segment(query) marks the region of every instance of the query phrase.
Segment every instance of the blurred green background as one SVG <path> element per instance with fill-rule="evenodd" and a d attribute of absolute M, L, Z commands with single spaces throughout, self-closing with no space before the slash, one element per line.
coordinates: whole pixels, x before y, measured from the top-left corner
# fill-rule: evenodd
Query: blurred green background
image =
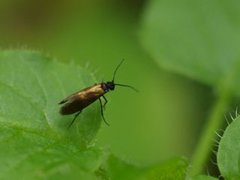
<path fill-rule="evenodd" d="M 106 119 L 110 123 L 110 127 L 103 124 L 96 141 L 98 145 L 109 148 L 116 155 L 136 164 L 147 165 L 179 155 L 191 157 L 210 107 L 214 98 L 210 88 L 178 74 L 175 74 L 160 68 L 157 64 L 143 49 L 139 39 L 140 26 L 144 10 L 148 5 L 148 0 L 131 0 L 127 1 L 115 0 L 93 0 L 89 1 L 77 0 L 59 1 L 35 0 L 0 0 L 0 49 L 31 49 L 39 51 L 66 63 L 75 62 L 81 66 L 87 66 L 95 75 L 99 82 L 103 80 L 111 80 L 113 71 L 123 57 L 126 61 L 117 74 L 116 82 L 132 85 L 141 92 L 135 93 L 128 89 L 117 87 L 115 91 L 106 95 L 109 101 L 105 113 Z"/>

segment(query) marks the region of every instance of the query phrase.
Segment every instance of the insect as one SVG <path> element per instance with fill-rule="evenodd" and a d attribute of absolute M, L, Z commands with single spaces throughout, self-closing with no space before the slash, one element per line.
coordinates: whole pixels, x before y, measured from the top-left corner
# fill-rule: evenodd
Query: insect
<path fill-rule="evenodd" d="M 105 96 L 103 95 L 105 94 L 111 90 L 112 92 L 115 88 L 115 86 L 119 86 L 131 88 L 133 90 L 137 92 L 137 90 L 133 87 L 129 85 L 115 83 L 115 79 L 116 73 L 124 61 L 124 58 L 118 65 L 114 71 L 112 80 L 110 81 L 99 83 L 76 92 L 62 100 L 62 101 L 58 103 L 63 106 L 60 109 L 60 114 L 65 115 L 69 115 L 75 113 L 76 113 L 69 127 L 71 126 L 82 111 L 85 108 L 94 102 L 98 99 L 100 103 L 101 111 L 101 115 L 104 121 L 107 125 L 109 125 L 105 119 L 104 117 L 103 110 L 108 102 Z M 105 101 L 103 105 L 101 97 Z"/>

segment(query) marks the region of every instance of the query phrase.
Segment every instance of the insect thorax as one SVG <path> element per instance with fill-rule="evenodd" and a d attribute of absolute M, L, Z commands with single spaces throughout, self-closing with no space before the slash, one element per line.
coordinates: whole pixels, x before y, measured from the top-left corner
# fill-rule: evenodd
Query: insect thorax
<path fill-rule="evenodd" d="M 104 91 L 107 92 L 110 90 L 114 90 L 115 86 L 114 82 L 110 81 L 109 82 L 103 83 L 101 83 L 101 86 Z"/>

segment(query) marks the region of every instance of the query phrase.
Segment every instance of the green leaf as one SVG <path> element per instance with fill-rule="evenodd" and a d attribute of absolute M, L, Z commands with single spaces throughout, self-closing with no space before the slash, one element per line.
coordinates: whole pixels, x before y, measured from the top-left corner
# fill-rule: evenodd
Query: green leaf
<path fill-rule="evenodd" d="M 219 143 L 219 146 L 217 156 L 217 160 L 220 171 L 222 175 L 225 179 L 240 179 L 240 150 L 239 152 L 240 146 L 240 138 L 239 140 L 240 134 L 240 117 L 238 116 L 227 128 L 224 133 Z"/>
<path fill-rule="evenodd" d="M 59 109 L 58 102 L 68 95 L 94 83 L 92 76 L 85 70 L 73 64 L 68 65 L 53 61 L 39 53 L 27 51 L 2 51 L 0 54 L 0 97 L 1 104 L 0 109 L 0 142 L 0 158 L 1 162 L 0 169 L 0 179 L 17 179 L 20 174 L 22 179 L 33 179 L 38 178 L 45 179 L 71 177 L 75 178 L 84 177 L 92 179 L 102 160 L 102 152 L 96 148 L 86 148 L 95 136 L 100 126 L 100 114 L 98 106 L 95 104 L 86 109 L 68 130 L 68 126 L 74 116 L 62 116 L 58 113 Z"/>
<path fill-rule="evenodd" d="M 217 178 L 209 176 L 203 175 L 199 175 L 193 178 L 190 179 L 192 180 L 217 180 Z"/>
<path fill-rule="evenodd" d="M 217 85 L 230 74 L 239 75 L 240 61 L 240 55 L 239 51 L 240 43 L 240 37 L 239 32 L 240 28 L 239 24 L 240 16 L 240 2 L 235 0 L 223 1 L 217 1 L 199 0 L 195 1 L 187 0 L 180 1 L 176 0 L 152 0 L 146 10 L 142 25 L 141 35 L 142 43 L 144 47 L 156 61 L 161 66 L 183 74 L 203 82 L 213 85 Z M 234 88 L 240 90 L 239 85 L 235 85 Z"/>
<path fill-rule="evenodd" d="M 181 180 L 186 178 L 186 176 L 189 165 L 188 161 L 184 158 L 180 157 L 178 157 L 158 165 L 156 165 L 147 169 L 144 175 L 144 179 L 148 180 L 149 179 L 153 179 L 166 180 L 164 179 L 173 180 Z"/>
<path fill-rule="evenodd" d="M 117 180 L 128 179 L 135 180 L 133 179 L 140 180 L 156 179 L 163 180 L 167 179 L 170 180 L 178 180 L 185 179 L 186 173 L 188 167 L 188 163 L 185 159 L 181 158 L 176 158 L 167 162 L 145 168 L 139 167 L 121 160 L 113 155 L 110 155 L 107 161 L 103 167 L 110 178 L 111 179 Z"/>
<path fill-rule="evenodd" d="M 142 172 L 141 173 L 141 169 L 120 159 L 113 155 L 110 155 L 107 160 L 105 164 L 104 164 L 102 168 L 104 169 L 106 174 L 107 174 L 110 179 L 118 180 L 127 179 L 133 179 L 131 180 L 137 179 L 139 178 Z"/>

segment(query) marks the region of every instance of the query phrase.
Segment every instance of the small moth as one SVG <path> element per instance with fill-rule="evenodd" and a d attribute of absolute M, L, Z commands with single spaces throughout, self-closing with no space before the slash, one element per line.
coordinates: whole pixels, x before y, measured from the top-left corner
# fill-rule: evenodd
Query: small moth
<path fill-rule="evenodd" d="M 115 83 L 115 79 L 116 73 L 119 68 L 124 61 L 124 58 L 118 65 L 114 71 L 112 80 L 110 81 L 99 83 L 89 87 L 83 89 L 77 92 L 76 92 L 69 96 L 63 99 L 59 104 L 62 105 L 60 109 L 60 114 L 64 115 L 68 115 L 76 113 L 69 127 L 71 126 L 82 111 L 85 108 L 94 102 L 98 99 L 100 103 L 101 111 L 101 115 L 104 121 L 107 125 L 109 125 L 105 119 L 104 117 L 103 110 L 108 101 L 104 95 L 105 94 L 111 90 L 112 92 L 115 88 L 115 86 L 119 86 L 126 87 L 130 88 L 137 92 L 137 90 L 133 87 L 128 85 Z M 101 98 L 102 97 L 105 102 L 104 103 L 103 105 Z"/>

